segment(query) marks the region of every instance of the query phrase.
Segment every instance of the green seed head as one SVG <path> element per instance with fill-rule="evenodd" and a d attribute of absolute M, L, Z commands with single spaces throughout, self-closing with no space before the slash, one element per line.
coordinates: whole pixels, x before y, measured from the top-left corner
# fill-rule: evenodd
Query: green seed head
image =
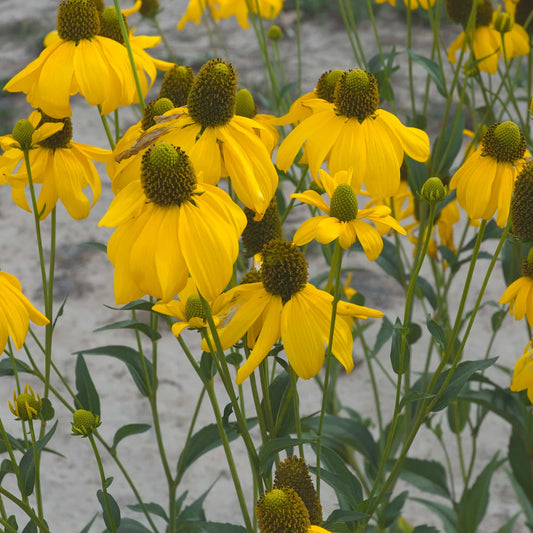
<path fill-rule="evenodd" d="M 331 70 L 323 73 L 320 77 L 315 88 L 315 93 L 318 97 L 331 103 L 335 102 L 334 101 L 335 95 L 335 89 L 338 81 L 345 72 L 342 70 L 336 69 L 338 70 Z"/>
<path fill-rule="evenodd" d="M 73 435 L 79 435 L 83 437 L 89 436 L 95 429 L 101 425 L 98 415 L 94 415 L 92 412 L 83 409 L 79 409 L 73 413 L 73 421 L 71 425 L 72 429 Z"/>
<path fill-rule="evenodd" d="M 156 100 L 153 100 L 146 105 L 143 113 L 143 117 L 141 123 L 141 128 L 145 131 L 152 127 L 155 123 L 154 117 L 162 115 L 167 111 L 174 108 L 174 104 L 170 99 L 166 98 L 160 98 Z"/>
<path fill-rule="evenodd" d="M 500 123 L 496 123 L 491 126 L 484 135 L 481 142 L 483 149 L 483 155 L 487 155 L 493 157 L 499 162 L 514 162 L 520 159 L 524 156 L 526 148 L 526 143 L 525 138 L 519 127 L 515 123 L 510 121 Z"/>
<path fill-rule="evenodd" d="M 64 40 L 68 40 L 77 42 L 83 39 L 89 39 L 94 36 L 99 34 L 100 28 L 99 12 L 96 6 L 92 1 L 86 0 L 63 0 L 59 5 L 57 17 L 57 29 L 59 37 Z"/>
<path fill-rule="evenodd" d="M 343 222 L 348 222 L 356 219 L 358 211 L 358 204 L 356 196 L 351 186 L 347 184 L 343 183 L 338 185 L 330 201 L 330 216 L 334 217 Z"/>
<path fill-rule="evenodd" d="M 168 207 L 181 204 L 191 199 L 197 183 L 195 173 L 189 158 L 186 153 L 179 148 L 165 142 L 160 142 L 147 150 L 143 156 L 141 166 L 141 182 L 148 200 L 160 206 Z"/>
<path fill-rule="evenodd" d="M 510 214 L 512 225 L 512 233 L 522 241 L 526 242 L 533 241 L 533 162 L 528 160 L 524 165 L 516 180 L 510 210 Z"/>
<path fill-rule="evenodd" d="M 236 99 L 236 103 L 235 114 L 241 116 L 249 118 L 253 118 L 257 113 L 257 109 L 255 105 L 254 99 L 251 93 L 246 89 L 242 89 L 237 92 Z"/>
<path fill-rule="evenodd" d="M 206 317 L 200 296 L 198 295 L 191 295 L 187 300 L 185 306 L 185 314 L 188 321 L 189 321 L 193 318 L 200 318 L 204 321 Z"/>
<path fill-rule="evenodd" d="M 301 499 L 293 489 L 286 487 L 273 489 L 258 500 L 256 507 L 256 513 L 260 533 L 306 533 L 311 525 L 306 507 Z"/>
<path fill-rule="evenodd" d="M 13 395 L 14 403 L 13 408 L 10 402 L 9 405 L 11 412 L 16 415 L 18 419 L 27 421 L 36 417 L 39 415 L 42 405 L 42 401 L 38 393 L 36 396 L 31 387 L 25 385 L 24 392 L 16 396 L 15 390 Z"/>
<path fill-rule="evenodd" d="M 307 282 L 308 275 L 307 264 L 303 253 L 294 243 L 279 239 L 274 239 L 263 247 L 262 252 L 263 261 L 260 268 L 263 284 L 266 291 L 273 295 L 281 296 L 283 302 L 285 303 L 295 294 L 303 290 Z"/>
<path fill-rule="evenodd" d="M 355 117 L 361 122 L 366 118 L 374 114 L 378 107 L 379 103 L 379 93 L 377 81 L 373 75 L 360 69 L 355 69 L 344 73 L 339 79 L 336 86 L 334 102 L 338 113 L 349 118 Z"/>
<path fill-rule="evenodd" d="M 148 18 L 154 18 L 159 10 L 159 4 L 158 0 L 143 0 L 140 8 L 139 12 L 143 17 Z"/>
<path fill-rule="evenodd" d="M 159 98 L 167 98 L 171 100 L 176 108 L 186 105 L 189 93 L 194 80 L 194 74 L 190 66 L 175 65 L 175 66 L 165 73 L 160 89 Z"/>
<path fill-rule="evenodd" d="M 300 496 L 309 514 L 310 523 L 313 525 L 320 525 L 323 521 L 321 504 L 311 479 L 308 468 L 303 458 L 299 458 L 295 456 L 291 456 L 280 463 L 276 469 L 275 475 L 274 488 L 290 487 Z"/>
<path fill-rule="evenodd" d="M 448 192 L 442 181 L 439 177 L 431 177 L 426 181 L 422 187 L 421 192 L 421 197 L 426 201 L 431 204 L 440 202 L 446 197 Z"/>
<path fill-rule="evenodd" d="M 514 24 L 513 17 L 508 13 L 499 11 L 494 18 L 493 25 L 495 29 L 499 32 L 503 34 L 508 32 L 512 29 Z"/>
<path fill-rule="evenodd" d="M 195 121 L 205 127 L 212 127 L 227 124 L 235 114 L 237 76 L 232 65 L 220 59 L 213 59 L 202 66 L 192 85 L 187 102 L 189 114 Z"/>
<path fill-rule="evenodd" d="M 269 29 L 267 33 L 268 38 L 273 41 L 278 41 L 283 35 L 283 33 L 280 27 L 276 25 L 272 25 Z"/>
<path fill-rule="evenodd" d="M 124 45 L 124 40 L 117 13 L 115 7 L 108 7 L 101 12 L 100 17 L 100 35 L 109 38 L 118 42 Z M 124 22 L 127 30 L 129 30 L 126 17 L 122 16 Z"/>
<path fill-rule="evenodd" d="M 32 137 L 35 130 L 32 124 L 26 119 L 22 119 L 17 122 L 13 128 L 12 133 L 14 140 L 18 142 L 20 146 L 23 150 L 28 150 L 32 145 Z"/>

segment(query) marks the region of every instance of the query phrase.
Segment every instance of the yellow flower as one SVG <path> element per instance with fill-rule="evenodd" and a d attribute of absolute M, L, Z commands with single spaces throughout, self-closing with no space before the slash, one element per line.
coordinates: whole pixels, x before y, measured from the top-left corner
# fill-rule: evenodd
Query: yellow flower
<path fill-rule="evenodd" d="M 111 154 L 110 151 L 71 141 L 72 127 L 70 118 L 58 120 L 35 111 L 30 116 L 30 122 L 39 124 L 35 133 L 42 131 L 47 137 L 37 136 L 39 144 L 28 152 L 33 183 L 41 186 L 40 193 L 37 199 L 37 207 L 41 219 L 45 218 L 55 206 L 59 198 L 71 217 L 77 220 L 88 217 L 91 207 L 100 198 L 101 186 L 99 175 L 92 161 L 107 162 Z M 5 137 L 0 140 L 3 147 L 7 149 L 5 154 L 0 157 L 0 175 L 4 175 L 4 182 L 11 184 L 13 201 L 21 208 L 31 212 L 26 196 L 25 188 L 28 184 L 28 175 L 23 160 L 23 152 L 14 145 L 7 146 Z M 83 191 L 87 187 L 91 188 L 92 204 Z M 55 130 L 57 132 L 50 136 L 46 133 Z M 20 164 L 19 170 L 14 170 Z"/>
<path fill-rule="evenodd" d="M 496 222 L 499 227 L 503 227 L 507 221 L 515 179 L 519 172 L 526 152 L 524 136 L 516 124 L 511 121 L 493 124 L 487 131 L 481 141 L 481 146 L 472 153 L 455 173 L 450 182 L 450 190 L 457 189 L 457 200 L 470 218 L 490 220 L 497 210 Z"/>
<path fill-rule="evenodd" d="M 381 236 L 392 228 L 405 236 L 406 232 L 390 214 L 390 209 L 384 205 L 366 209 L 358 209 L 352 169 L 337 172 L 333 178 L 327 174 L 324 170 L 320 169 L 319 185 L 323 187 L 330 201 L 329 206 L 316 191 L 310 190 L 303 193 L 291 194 L 290 196 L 305 203 L 320 208 L 327 216 L 315 216 L 305 221 L 296 232 L 293 238 L 294 243 L 300 247 L 314 239 L 323 244 L 328 244 L 337 238 L 342 249 L 349 249 L 358 239 L 368 259 L 373 262 L 380 254 L 383 248 L 383 242 Z M 379 224 L 380 232 L 363 219 Z"/>
<path fill-rule="evenodd" d="M 515 365 L 512 378 L 511 377 L 510 391 L 517 392 L 527 389 L 527 395 L 531 403 L 533 403 L 533 343 L 530 341 L 526 346 L 523 354 L 518 360 Z"/>
<path fill-rule="evenodd" d="M 196 24 L 200 23 L 201 17 L 205 8 L 209 8 L 212 18 L 217 22 L 221 19 L 228 18 L 235 15 L 240 26 L 245 29 L 249 29 L 249 19 L 248 21 L 249 10 L 248 5 L 253 13 L 267 19 L 271 19 L 276 18 L 283 5 L 283 0 L 254 0 L 248 3 L 246 0 L 190 0 L 185 12 L 177 26 L 177 30 L 183 30 L 187 22 L 192 21 Z"/>
<path fill-rule="evenodd" d="M 316 375 L 321 369 L 329 336 L 333 296 L 307 283 L 307 266 L 303 254 L 296 245 L 277 238 L 264 247 L 262 255 L 261 273 L 262 281 L 238 286 L 221 296 L 229 305 L 228 314 L 231 318 L 219 331 L 220 340 L 224 349 L 231 347 L 247 333 L 252 326 L 260 324 L 260 331 L 256 331 L 257 335 L 247 335 L 247 343 L 252 350 L 247 360 L 238 370 L 236 383 L 241 384 L 264 359 L 277 341 L 281 338 L 289 363 L 300 378 L 308 379 Z M 354 368 L 352 355 L 353 342 L 350 328 L 344 320 L 340 319 L 336 321 L 333 338 L 332 353 L 349 373 Z M 361 318 L 374 317 L 379 318 L 384 315 L 376 310 L 345 302 L 339 302 L 336 315 Z"/>
<path fill-rule="evenodd" d="M 92 105 L 101 105 L 102 113 L 110 113 L 122 105 L 128 105 L 135 101 L 136 94 L 135 85 L 126 48 L 115 41 L 98 35 L 100 27 L 98 12 L 92 2 L 65 0 L 59 5 L 57 29 L 60 39 L 43 50 L 39 57 L 12 78 L 3 89 L 12 92 L 25 92 L 29 103 L 35 108 L 40 108 L 48 115 L 55 118 L 71 117 L 70 96 L 79 93 Z"/>
<path fill-rule="evenodd" d="M 16 391 L 13 391 L 13 405 L 8 401 L 10 411 L 20 420 L 28 421 L 38 416 L 42 406 L 42 401 L 39 393 L 36 396 L 31 386 L 25 384 L 24 392 L 17 396 Z"/>
<path fill-rule="evenodd" d="M 73 413 L 73 422 L 71 423 L 72 435 L 84 438 L 88 437 L 91 434 L 101 425 L 100 417 L 87 410 L 79 409 Z"/>
<path fill-rule="evenodd" d="M 130 183 L 117 194 L 99 225 L 117 228 L 108 242 L 108 256 L 115 268 L 114 285 L 116 303 L 126 303 L 148 294 L 165 301 L 170 300 L 185 287 L 190 273 L 200 292 L 206 299 L 213 300 L 225 288 L 233 273 L 233 266 L 238 254 L 238 239 L 246 223 L 246 217 L 240 208 L 234 204 L 226 193 L 211 185 L 199 183 L 188 157 L 183 151 L 165 143 L 159 143 L 147 151 L 143 158 L 141 178 Z"/>
<path fill-rule="evenodd" d="M 198 289 L 192 278 L 189 278 L 184 289 L 178 293 L 179 300 L 172 300 L 168 302 L 159 302 L 152 306 L 152 310 L 159 313 L 175 317 L 179 320 L 172 325 L 172 332 L 177 338 L 185 328 L 195 329 L 208 328 L 208 324 L 201 300 L 198 294 Z M 214 322 L 217 328 L 220 323 L 220 318 L 217 313 L 218 308 L 212 306 L 212 314 Z"/>
<path fill-rule="evenodd" d="M 529 325 L 533 328 L 533 263 L 529 263 L 529 258 L 522 263 L 522 276 L 509 285 L 500 299 L 498 304 L 505 304 L 509 303 L 509 313 L 517 320 L 521 320 L 526 316 Z"/>
<path fill-rule="evenodd" d="M 429 156 L 429 139 L 426 133 L 419 129 L 404 126 L 393 114 L 378 108 L 379 98 L 376 78 L 372 75 L 357 68 L 343 74 L 337 83 L 335 94 L 335 103 L 320 103 L 320 108 L 312 115 L 301 122 L 286 138 L 281 144 L 277 153 L 277 167 L 285 171 L 290 167 L 303 144 L 306 143 L 306 152 L 310 171 L 313 177 L 318 176 L 318 171 L 323 162 L 327 160 L 330 173 L 334 174 L 341 170 L 356 169 L 354 188 L 359 190 L 363 182 L 369 194 L 375 198 L 380 199 L 392 196 L 397 192 L 400 184 L 400 169 L 405 153 L 417 161 L 426 161 Z M 307 105 L 314 107 L 311 100 Z"/>
<path fill-rule="evenodd" d="M 258 220 L 263 216 L 277 187 L 278 177 L 269 151 L 256 132 L 267 129 L 255 120 L 234 114 L 235 106 L 237 76 L 231 64 L 218 59 L 213 59 L 205 64 L 198 73 L 190 90 L 187 108 L 180 108 L 165 114 L 165 118 L 148 131 L 147 136 L 161 131 L 160 139 L 181 147 L 189 156 L 195 169 L 202 172 L 204 182 L 215 186 L 222 177 L 229 177 L 236 195 L 243 204 L 254 211 Z"/>
<path fill-rule="evenodd" d="M 21 349 L 25 340 L 29 326 L 29 321 L 41 326 L 49 323 L 48 318 L 38 311 L 24 295 L 20 283 L 16 277 L 6 272 L 0 271 L 0 354 L 4 351 L 9 335 L 15 344 L 17 351 Z"/>
<path fill-rule="evenodd" d="M 404 4 L 412 10 L 419 8 L 417 7 L 421 7 L 426 10 L 427 10 L 435 4 L 435 0 L 404 0 Z M 381 4 L 387 2 L 392 6 L 395 6 L 397 0 L 376 0 L 376 4 Z"/>

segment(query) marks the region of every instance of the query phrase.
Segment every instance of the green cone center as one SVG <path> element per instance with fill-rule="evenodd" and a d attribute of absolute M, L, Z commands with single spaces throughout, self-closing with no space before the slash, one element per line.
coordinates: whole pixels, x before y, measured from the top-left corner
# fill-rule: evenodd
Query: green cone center
<path fill-rule="evenodd" d="M 379 103 L 379 92 L 376 78 L 372 74 L 359 69 L 355 69 L 344 73 L 339 79 L 336 86 L 334 102 L 338 113 L 349 118 L 356 118 L 361 122 L 368 117 L 374 114 L 378 107 Z"/>
<path fill-rule="evenodd" d="M 330 201 L 330 216 L 334 217 L 343 222 L 348 222 L 356 219 L 358 211 L 358 204 L 356 196 L 352 188 L 349 184 L 341 183 L 343 184 L 338 185 L 334 192 Z"/>
<path fill-rule="evenodd" d="M 185 306 L 185 316 L 189 322 L 192 318 L 200 318 L 204 320 L 206 319 L 206 317 L 200 296 L 198 295 L 191 295 L 187 300 Z"/>
<path fill-rule="evenodd" d="M 506 121 L 507 122 L 493 124 L 484 135 L 482 140 L 483 154 L 488 155 L 494 158 L 499 162 L 513 162 L 523 157 L 526 149 L 526 143 L 525 138 L 520 129 L 514 122 Z"/>

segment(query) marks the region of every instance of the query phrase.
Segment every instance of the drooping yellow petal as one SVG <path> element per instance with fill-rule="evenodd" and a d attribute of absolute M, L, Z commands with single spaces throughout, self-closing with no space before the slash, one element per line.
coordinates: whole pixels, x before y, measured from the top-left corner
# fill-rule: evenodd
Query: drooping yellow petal
<path fill-rule="evenodd" d="M 382 238 L 377 230 L 369 224 L 361 220 L 355 220 L 351 222 L 354 226 L 360 243 L 368 260 L 373 261 L 378 258 L 383 248 L 383 242 Z"/>
<path fill-rule="evenodd" d="M 318 217 L 313 217 L 304 221 L 295 233 L 292 240 L 298 246 L 302 246 L 306 244 L 316 237 L 317 231 L 317 226 L 325 219 L 330 217 L 324 216 L 316 216 Z"/>

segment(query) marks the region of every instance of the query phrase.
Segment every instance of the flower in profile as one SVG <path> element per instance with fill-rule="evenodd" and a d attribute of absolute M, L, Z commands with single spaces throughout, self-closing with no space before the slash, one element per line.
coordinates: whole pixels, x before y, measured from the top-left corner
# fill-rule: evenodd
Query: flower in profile
<path fill-rule="evenodd" d="M 117 194 L 99 225 L 117 228 L 108 242 L 108 256 L 115 268 L 114 285 L 116 303 L 126 303 L 148 294 L 164 301 L 170 300 L 185 287 L 190 274 L 202 295 L 209 301 L 214 300 L 226 286 L 233 273 L 233 266 L 238 254 L 238 240 L 246 223 L 246 216 L 225 192 L 211 185 L 199 183 L 189 157 L 184 151 L 164 142 L 159 142 L 144 153 L 140 179 L 131 182 Z"/>
<path fill-rule="evenodd" d="M 193 82 L 188 98 L 187 108 L 179 108 L 174 112 L 169 112 L 146 135 L 152 135 L 161 132 L 160 139 L 181 147 L 189 156 L 195 169 L 202 172 L 204 182 L 215 186 L 222 177 L 229 177 L 236 195 L 243 204 L 254 211 L 258 220 L 263 216 L 277 187 L 278 175 L 272 162 L 269 150 L 256 132 L 266 128 L 256 120 L 235 114 L 237 76 L 231 64 L 218 59 L 212 59 L 202 66 Z"/>
<path fill-rule="evenodd" d="M 161 42 L 161 36 L 155 36 L 135 35 L 135 28 L 129 30 L 126 16 L 122 13 L 124 23 L 128 32 L 128 36 L 143 96 L 145 96 L 157 77 L 157 70 L 168 71 L 174 66 L 174 63 L 160 60 L 153 57 L 146 52 L 146 49 L 153 48 Z M 116 9 L 113 7 L 107 7 L 100 15 L 100 30 L 99 35 L 114 40 L 124 46 L 125 43 Z M 135 101 L 139 101 L 137 95 Z"/>
<path fill-rule="evenodd" d="M 26 384 L 24 388 L 24 392 L 18 395 L 14 389 L 13 393 L 13 404 L 8 402 L 10 411 L 17 417 L 17 419 L 25 421 L 30 420 L 38 416 L 42 406 L 42 401 L 39 393 L 35 394 L 31 386 Z"/>
<path fill-rule="evenodd" d="M 172 332 L 175 337 L 179 337 L 182 331 L 187 328 L 197 330 L 209 327 L 203 305 L 196 286 L 193 279 L 189 278 L 184 289 L 178 293 L 178 300 L 174 299 L 167 302 L 158 302 L 151 307 L 153 311 L 176 318 L 178 320 L 172 326 Z M 221 320 L 217 312 L 219 308 L 211 306 L 211 310 L 215 326 L 219 326 Z"/>
<path fill-rule="evenodd" d="M 517 320 L 522 320 L 525 316 L 530 327 L 533 327 L 533 252 L 530 251 L 528 257 L 522 264 L 522 276 L 509 285 L 498 302 L 500 304 L 509 304 L 509 313 Z"/>
<path fill-rule="evenodd" d="M 101 107 L 102 114 L 110 113 L 122 105 L 128 105 L 135 101 L 136 90 L 126 48 L 114 40 L 99 36 L 100 22 L 98 10 L 91 0 L 63 0 L 59 6 L 57 29 L 60 39 L 43 50 L 39 57 L 17 74 L 5 85 L 4 90 L 12 92 L 25 92 L 29 103 L 35 108 L 40 108 L 48 115 L 55 118 L 71 117 L 70 96 L 79 93 L 92 105 Z"/>
<path fill-rule="evenodd" d="M 460 205 L 471 219 L 477 219 L 490 220 L 497 211 L 496 222 L 499 227 L 503 227 L 508 219 L 511 200 L 515 180 L 521 168 L 526 151 L 526 142 L 523 134 L 517 125 L 512 122 L 508 121 L 501 123 L 495 123 L 485 133 L 481 141 L 481 146 L 472 153 L 455 173 L 450 182 L 450 190 L 457 189 L 457 199 Z"/>
<path fill-rule="evenodd" d="M 510 208 L 511 226 L 512 233 L 523 242 L 533 241 L 533 220 L 532 216 L 533 210 L 533 161 L 527 161 L 523 166 L 516 180 Z"/>
<path fill-rule="evenodd" d="M 232 317 L 219 330 L 219 337 L 224 350 L 232 346 L 254 327 L 254 335 L 247 334 L 247 343 L 252 350 L 247 360 L 238 370 L 236 382 L 240 385 L 264 359 L 277 341 L 281 338 L 289 363 L 300 378 L 309 379 L 317 374 L 322 366 L 329 337 L 333 296 L 307 282 L 307 265 L 304 255 L 295 244 L 279 239 L 274 239 L 263 248 L 260 271 L 262 281 L 239 285 L 221 296 L 228 305 L 227 315 Z M 332 353 L 349 373 L 353 368 L 352 348 L 353 342 L 350 328 L 344 320 L 337 320 L 333 336 Z M 379 318 L 384 315 L 379 311 L 345 302 L 338 302 L 337 315 L 361 318 L 373 317 Z"/>
<path fill-rule="evenodd" d="M 259 499 L 256 505 L 256 514 L 260 533 L 283 533 L 287 532 L 296 533 L 307 533 L 311 532 L 320 533 L 329 533 L 329 531 L 317 525 L 311 524 L 308 511 L 302 499 L 295 490 L 289 487 L 284 486 L 274 488 L 269 491 Z"/>
<path fill-rule="evenodd" d="M 240 26 L 244 29 L 249 29 L 249 22 L 248 18 L 250 11 L 254 14 L 267 19 L 275 19 L 283 6 L 283 0 L 255 0 L 249 3 L 245 0 L 190 0 L 184 14 L 178 23 L 177 30 L 183 30 L 188 21 L 193 21 L 197 26 L 200 22 L 204 9 L 208 8 L 211 16 L 215 22 L 235 15 Z"/>
<path fill-rule="evenodd" d="M 293 240 L 296 245 L 301 246 L 310 242 L 313 238 L 323 244 L 327 244 L 337 239 L 342 249 L 349 249 L 358 239 L 368 259 L 373 262 L 380 254 L 383 248 L 383 242 L 381 236 L 392 228 L 405 236 L 406 232 L 390 214 L 390 209 L 383 205 L 359 210 L 356 195 L 358 191 L 354 187 L 353 171 L 338 171 L 333 178 L 320 168 L 318 183 L 324 188 L 329 200 L 329 206 L 323 198 L 314 190 L 309 190 L 303 193 L 290 194 L 290 196 L 307 204 L 317 207 L 326 214 L 308 219 L 301 225 L 294 235 Z M 365 219 L 378 225 L 380 231 L 364 220 Z"/>
<path fill-rule="evenodd" d="M 31 303 L 22 292 L 22 288 L 20 283 L 16 277 L 6 272 L 0 271 L 0 354 L 3 352 L 7 343 L 8 337 L 12 339 L 18 351 L 21 349 L 24 343 L 29 327 L 30 320 L 37 325 L 45 325 L 49 323 L 48 318 L 38 311 Z"/>
<path fill-rule="evenodd" d="M 110 151 L 72 141 L 72 124 L 70 118 L 56 119 L 35 110 L 30 116 L 29 124 L 37 124 L 35 134 L 39 144 L 32 147 L 28 153 L 33 183 L 41 186 L 37 202 L 37 209 L 41 219 L 45 219 L 55 206 L 59 199 L 73 219 L 79 220 L 88 217 L 91 208 L 99 198 L 101 190 L 101 182 L 97 171 L 92 161 L 107 162 L 111 155 Z M 17 145 L 9 142 L 9 137 L 2 137 L 0 142 L 6 151 L 0 158 L 0 175 L 4 175 L 3 181 L 11 184 L 13 201 L 21 208 L 31 212 L 26 196 L 25 189 L 29 182 L 26 168 L 23 162 L 24 154 Z M 92 203 L 83 192 L 87 186 L 92 190 Z M 36 135 L 40 131 L 47 136 Z M 56 130 L 52 135 L 45 133 Z M 16 170 L 17 165 L 21 166 Z"/>
<path fill-rule="evenodd" d="M 90 411 L 83 409 L 78 409 L 73 414 L 73 422 L 71 423 L 72 435 L 77 436 L 81 436 L 85 438 L 92 434 L 101 424 L 99 416 L 94 414 Z"/>
<path fill-rule="evenodd" d="M 400 184 L 400 168 L 403 162 L 405 153 L 417 161 L 426 161 L 429 156 L 429 138 L 425 132 L 416 128 L 406 127 L 393 114 L 378 108 L 379 95 L 376 77 L 358 68 L 341 74 L 336 86 L 334 103 L 325 104 L 322 100 L 317 111 L 301 122 L 286 138 L 281 144 L 277 153 L 277 167 L 285 171 L 291 166 L 304 142 L 310 171 L 313 177 L 318 176 L 318 171 L 323 162 L 328 161 L 328 168 L 331 174 L 351 168 L 356 169 L 354 188 L 359 190 L 363 182 L 369 194 L 378 200 L 392 196 L 397 192 Z M 315 104 L 311 101 L 306 104 L 313 108 Z"/>
<path fill-rule="evenodd" d="M 530 402 L 533 403 L 533 343 L 531 340 L 526 346 L 523 354 L 518 360 L 515 365 L 512 378 L 511 377 L 510 391 L 517 392 L 527 389 L 527 395 Z"/>
<path fill-rule="evenodd" d="M 518 24 L 514 24 L 512 17 L 506 30 L 501 32 L 502 28 L 496 29 L 494 24 L 500 14 L 500 9 L 495 13 L 489 0 L 481 0 L 477 6 L 475 27 L 468 37 L 463 30 L 451 45 L 448 51 L 448 60 L 455 65 L 456 53 L 460 50 L 465 50 L 467 46 L 471 46 L 476 65 L 479 70 L 493 74 L 497 71 L 499 58 L 503 51 L 503 45 L 505 45 L 505 55 L 508 60 L 519 55 L 527 55 L 530 49 L 529 44 L 529 39 L 525 30 Z M 472 0 L 466 1 L 445 2 L 451 19 L 466 27 L 472 6 Z"/>

